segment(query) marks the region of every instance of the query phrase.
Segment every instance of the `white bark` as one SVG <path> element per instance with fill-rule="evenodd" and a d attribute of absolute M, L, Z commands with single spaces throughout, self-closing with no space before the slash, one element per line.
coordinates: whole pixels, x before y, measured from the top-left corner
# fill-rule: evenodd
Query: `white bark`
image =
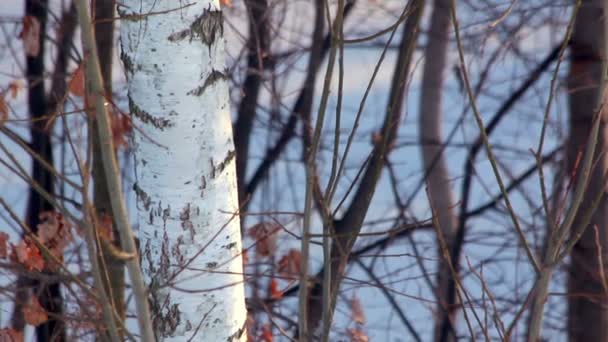
<path fill-rule="evenodd" d="M 140 246 L 144 276 L 150 288 L 155 330 L 159 340 L 172 341 L 198 341 L 244 341 L 246 314 L 242 269 L 240 229 L 238 215 L 238 197 L 235 172 L 235 158 L 229 109 L 228 84 L 224 61 L 224 43 L 221 14 L 217 0 L 203 0 L 191 4 L 170 0 L 126 0 L 118 7 L 121 15 L 121 45 L 128 82 L 130 109 L 135 127 L 134 139 Z"/>

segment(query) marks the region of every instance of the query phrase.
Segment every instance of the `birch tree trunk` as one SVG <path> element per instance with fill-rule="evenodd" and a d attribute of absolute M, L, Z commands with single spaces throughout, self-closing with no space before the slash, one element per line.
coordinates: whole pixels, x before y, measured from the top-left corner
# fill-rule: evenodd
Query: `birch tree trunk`
<path fill-rule="evenodd" d="M 604 193 L 603 198 L 581 238 L 572 250 L 568 278 L 568 325 L 569 341 L 608 341 L 608 302 L 605 273 L 608 262 L 608 202 Z M 584 151 L 595 115 L 600 94 L 600 85 L 606 72 L 606 29 L 605 16 L 608 4 L 606 0 L 583 1 L 579 10 L 571 40 L 570 70 L 568 77 L 570 117 L 570 140 L 568 144 L 568 162 L 569 174 L 573 174 L 577 156 Z M 576 230 L 581 218 L 591 205 L 592 199 L 596 197 L 597 191 L 607 191 L 604 179 L 608 166 L 608 158 L 606 151 L 608 144 L 608 132 L 606 128 L 606 113 L 605 108 L 601 118 L 600 128 L 594 160 L 595 165 L 590 176 L 588 190 L 581 206 L 581 211 L 572 229 Z"/>
<path fill-rule="evenodd" d="M 240 229 L 238 213 L 238 195 L 235 171 L 235 157 L 229 108 L 227 73 L 224 63 L 223 19 L 217 0 L 205 0 L 187 4 L 178 1 L 160 0 L 127 0 L 120 5 L 122 58 L 128 79 L 130 111 L 136 128 L 134 138 L 137 204 L 142 270 L 149 285 L 155 332 L 160 341 L 245 341 L 246 313 L 242 270 Z"/>

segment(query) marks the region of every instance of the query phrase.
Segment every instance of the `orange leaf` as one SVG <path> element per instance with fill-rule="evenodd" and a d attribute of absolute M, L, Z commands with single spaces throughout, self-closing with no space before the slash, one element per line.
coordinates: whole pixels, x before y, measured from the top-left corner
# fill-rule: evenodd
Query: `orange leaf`
<path fill-rule="evenodd" d="M 349 337 L 351 342 L 369 342 L 369 337 L 361 330 L 357 328 L 350 328 L 347 330 L 347 334 Z"/>
<path fill-rule="evenodd" d="M 0 258 L 4 259 L 7 257 L 8 247 L 8 243 L 9 236 L 7 233 L 1 232 L 0 233 Z"/>
<path fill-rule="evenodd" d="M 24 266 L 30 270 L 42 271 L 44 267 L 44 261 L 42 257 L 38 248 L 30 242 L 26 240 L 22 240 L 18 245 L 12 245 L 13 248 L 12 259 Z"/>
<path fill-rule="evenodd" d="M 24 48 L 25 52 L 28 57 L 36 57 L 40 52 L 40 23 L 38 19 L 33 16 L 25 16 L 23 19 L 23 26 L 19 36 L 24 42 Z"/>
<path fill-rule="evenodd" d="M 220 2 L 222 5 L 226 5 L 227 6 L 232 7 L 232 1 L 230 0 L 220 0 Z"/>
<path fill-rule="evenodd" d="M 248 264 L 249 260 L 248 252 L 247 250 L 243 250 L 241 254 L 242 258 L 243 267 L 244 267 Z"/>
<path fill-rule="evenodd" d="M 63 259 L 63 252 L 70 243 L 74 241 L 72 233 L 72 226 L 60 213 L 53 211 L 44 211 L 39 216 L 40 222 L 37 226 L 37 234 L 40 240 L 47 249 L 60 261 Z M 47 261 L 46 268 L 52 271 L 59 269 L 60 264 L 52 259 Z"/>
<path fill-rule="evenodd" d="M 301 254 L 299 250 L 291 249 L 287 254 L 280 259 L 278 266 L 278 271 L 282 276 L 291 278 L 300 274 L 300 270 Z"/>
<path fill-rule="evenodd" d="M 256 242 L 255 246 L 256 248 L 256 253 L 260 256 L 269 256 L 273 254 L 276 249 L 276 246 L 278 234 L 277 234 L 280 228 L 277 224 L 265 222 L 262 222 L 255 225 L 248 230 L 248 235 L 252 237 Z"/>
<path fill-rule="evenodd" d="M 283 293 L 278 287 L 278 283 L 276 279 L 272 279 L 269 284 L 268 291 L 269 292 L 268 295 L 271 299 L 278 299 L 282 298 L 283 294 Z"/>
<path fill-rule="evenodd" d="M 114 241 L 113 220 L 111 216 L 106 213 L 102 213 L 99 218 L 97 229 L 98 235 L 103 239 L 112 242 Z"/>
<path fill-rule="evenodd" d="M 19 91 L 22 87 L 21 82 L 20 82 L 17 80 L 9 83 L 9 88 L 11 95 L 12 99 L 15 99 L 17 96 Z"/>
<path fill-rule="evenodd" d="M 37 233 L 41 241 L 56 257 L 60 258 L 62 255 L 64 250 L 73 240 L 71 224 L 67 221 L 64 218 L 60 213 L 53 211 L 46 211 L 39 214 L 40 223 L 37 226 L 38 231 Z"/>
<path fill-rule="evenodd" d="M 29 301 L 23 308 L 23 313 L 26 323 L 35 326 L 37 326 L 47 321 L 48 319 L 48 315 L 35 296 L 31 296 Z"/>
<path fill-rule="evenodd" d="M 262 332 L 260 337 L 260 341 L 265 342 L 272 342 L 273 340 L 272 330 L 269 324 L 264 324 L 266 325 L 262 326 Z"/>
<path fill-rule="evenodd" d="M 23 342 L 24 340 L 23 332 L 20 332 L 15 330 L 11 328 L 2 328 L 4 329 L 0 329 L 0 342 Z"/>
<path fill-rule="evenodd" d="M 83 97 L 85 93 L 85 89 L 83 64 L 80 64 L 77 69 L 73 72 L 71 80 L 69 82 L 68 88 L 70 93 L 71 93 L 75 96 Z"/>
<path fill-rule="evenodd" d="M 360 324 L 364 324 L 366 320 L 362 305 L 359 299 L 355 296 L 351 299 L 351 317 L 356 323 Z"/>
<path fill-rule="evenodd" d="M 1 126 L 7 121 L 9 114 L 9 110 L 6 102 L 3 96 L 1 96 L 3 94 L 0 94 L 0 127 Z"/>
<path fill-rule="evenodd" d="M 117 149 L 121 147 L 128 147 L 128 141 L 127 137 L 132 131 L 132 125 L 131 120 L 128 116 L 121 114 L 117 116 L 113 116 L 111 120 L 111 125 L 112 133 L 114 148 Z"/>

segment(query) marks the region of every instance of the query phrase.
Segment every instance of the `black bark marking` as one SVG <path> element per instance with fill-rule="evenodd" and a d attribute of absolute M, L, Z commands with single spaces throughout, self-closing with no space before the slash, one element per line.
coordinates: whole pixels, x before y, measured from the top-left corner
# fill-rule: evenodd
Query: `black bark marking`
<path fill-rule="evenodd" d="M 128 54 L 123 51 L 121 51 L 121 59 L 123 62 L 124 67 L 127 72 L 131 74 L 133 74 L 134 70 L 134 64 L 131 58 Z"/>
<path fill-rule="evenodd" d="M 150 197 L 144 190 L 139 187 L 137 183 L 134 183 L 133 187 L 133 191 L 135 192 L 137 200 L 140 200 L 144 206 L 145 209 L 148 210 L 150 209 L 151 203 L 152 202 Z"/>
<path fill-rule="evenodd" d="M 166 229 L 166 224 L 168 219 L 169 219 L 171 211 L 170 208 L 170 206 L 169 206 L 163 210 L 162 214 L 163 224 Z"/>
<path fill-rule="evenodd" d="M 180 41 L 191 35 L 191 30 L 189 29 L 185 29 L 171 34 L 167 39 L 172 42 L 175 42 Z"/>
<path fill-rule="evenodd" d="M 190 233 L 191 239 L 194 239 L 194 233 L 195 235 L 194 226 L 191 220 L 191 214 L 190 203 L 188 203 L 185 208 L 182 209 L 179 216 L 181 222 L 181 226 L 182 228 Z"/>
<path fill-rule="evenodd" d="M 199 187 L 200 192 L 200 196 L 203 197 L 204 193 L 205 188 L 206 190 L 207 184 L 206 178 L 203 174 L 201 177 L 201 185 Z"/>
<path fill-rule="evenodd" d="M 203 14 L 194 21 L 190 27 L 191 33 L 190 39 L 200 38 L 203 43 L 210 47 L 219 37 L 223 37 L 223 16 L 221 11 L 204 10 Z"/>
<path fill-rule="evenodd" d="M 134 22 L 136 22 L 146 18 L 146 15 L 143 15 L 139 13 L 131 11 L 129 11 L 123 6 L 119 4 L 117 4 L 117 9 L 116 7 L 117 13 L 118 13 L 121 20 L 126 20 Z"/>
<path fill-rule="evenodd" d="M 184 245 L 184 241 L 182 236 L 180 236 L 175 243 L 172 248 L 172 255 L 177 264 L 180 268 L 182 268 L 186 266 L 186 259 L 182 253 L 180 248 Z"/>
<path fill-rule="evenodd" d="M 171 264 L 169 254 L 170 256 L 169 247 L 169 238 L 165 229 L 161 243 L 161 254 L 159 260 L 159 267 L 158 274 L 161 278 L 159 279 L 169 279 L 170 275 L 170 266 Z"/>
<path fill-rule="evenodd" d="M 227 338 L 227 342 L 238 341 L 239 341 L 246 329 L 246 321 L 243 326 L 238 330 L 230 336 Z"/>
<path fill-rule="evenodd" d="M 200 86 L 195 89 L 191 90 L 186 94 L 190 95 L 201 96 L 207 88 L 213 85 L 217 82 L 222 80 L 226 80 L 229 78 L 226 70 L 223 72 L 213 69 L 209 75 L 205 80 L 204 84 Z"/>
<path fill-rule="evenodd" d="M 223 16 L 221 11 L 214 11 L 206 9 L 201 15 L 194 20 L 188 29 L 184 29 L 173 33 L 168 36 L 167 39 L 172 42 L 177 42 L 189 38 L 190 42 L 195 39 L 199 39 L 210 48 L 213 43 L 219 38 L 223 36 Z"/>
<path fill-rule="evenodd" d="M 215 166 L 213 162 L 213 159 L 210 160 L 212 168 L 211 177 L 212 179 L 216 177 L 219 173 L 223 172 L 224 170 L 228 165 L 234 158 L 236 154 L 234 150 L 230 150 L 224 160 Z"/>
<path fill-rule="evenodd" d="M 143 110 L 134 102 L 130 96 L 128 96 L 129 106 L 131 114 L 138 118 L 142 123 L 150 124 L 155 127 L 161 130 L 161 131 L 168 127 L 172 127 L 173 125 L 170 120 L 153 116 L 147 112 Z"/>
<path fill-rule="evenodd" d="M 236 247 L 237 245 L 237 243 L 236 242 L 232 242 L 228 244 L 223 246 L 225 249 L 229 250 Z"/>

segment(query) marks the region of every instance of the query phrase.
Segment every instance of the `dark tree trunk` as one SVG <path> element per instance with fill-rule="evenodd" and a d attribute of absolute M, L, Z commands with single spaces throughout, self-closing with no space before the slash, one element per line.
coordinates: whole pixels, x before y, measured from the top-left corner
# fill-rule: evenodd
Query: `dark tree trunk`
<path fill-rule="evenodd" d="M 105 96 L 111 101 L 112 95 L 112 70 L 114 46 L 114 19 L 115 0 L 94 0 L 93 17 L 95 21 L 95 35 L 99 59 L 104 85 Z M 124 263 L 116 258 L 109 248 L 110 244 L 101 244 L 103 255 L 99 262 L 103 276 L 105 290 L 112 301 L 112 305 L 118 315 L 117 320 L 117 327 L 123 325 L 118 320 L 124 321 L 125 315 L 125 282 Z M 104 214 L 114 218 L 111 206 L 110 197 L 107 186 L 105 173 L 101 156 L 101 149 L 98 132 L 97 123 L 94 117 L 89 116 L 89 132 L 91 139 L 93 154 L 92 172 L 94 197 L 93 201 L 99 220 Z M 119 234 L 114 223 L 114 233 L 115 241 L 109 242 L 119 249 L 120 243 Z M 101 341 L 110 341 L 109 336 L 101 334 Z M 119 330 L 120 337 L 123 331 Z"/>
<path fill-rule="evenodd" d="M 571 175 L 576 163 L 577 154 L 584 152 L 593 120 L 598 110 L 597 106 L 600 95 L 601 83 L 606 72 L 606 42 L 606 33 L 604 18 L 606 7 L 606 0 L 585 0 L 579 10 L 571 40 L 570 69 L 568 79 L 570 115 L 570 140 L 568 146 L 568 167 Z M 568 278 L 568 328 L 569 340 L 573 342 L 586 341 L 608 341 L 608 295 L 602 284 L 601 267 L 608 264 L 608 202 L 604 193 L 604 197 L 582 237 L 572 250 Z M 589 185 L 577 222 L 589 210 L 591 201 L 596 195 L 597 191 L 605 191 L 604 179 L 608 164 L 606 150 L 608 146 L 605 110 L 601 118 L 600 130 L 594 161 L 594 168 L 590 176 Z M 598 259 L 598 244 L 602 249 L 602 265 Z M 573 229 L 578 229 L 576 220 Z"/>
<path fill-rule="evenodd" d="M 31 121 L 31 147 L 34 152 L 39 154 L 48 164 L 53 165 L 53 155 L 51 137 L 52 128 L 45 119 L 47 112 L 46 94 L 44 84 L 44 65 L 45 51 L 44 47 L 45 39 L 48 0 L 26 0 L 25 5 L 25 15 L 33 17 L 40 23 L 39 40 L 39 53 L 34 56 L 26 56 L 26 73 L 28 88 L 28 102 L 29 114 Z M 59 283 L 40 282 L 33 281 L 33 290 L 43 308 L 47 311 L 49 317 L 48 321 L 36 327 L 37 341 L 43 342 L 54 341 L 66 341 L 65 325 L 62 320 L 63 308 L 63 301 Z M 38 193 L 34 188 L 30 186 L 26 216 L 26 224 L 35 232 L 39 223 L 39 216 L 42 212 L 54 210 L 53 206 Z M 33 159 L 32 172 L 32 177 L 47 193 L 54 194 L 54 176 L 38 162 Z M 23 315 L 16 312 L 13 323 L 17 328 L 23 325 Z M 17 300 L 27 300 L 27 291 L 19 294 Z"/>

